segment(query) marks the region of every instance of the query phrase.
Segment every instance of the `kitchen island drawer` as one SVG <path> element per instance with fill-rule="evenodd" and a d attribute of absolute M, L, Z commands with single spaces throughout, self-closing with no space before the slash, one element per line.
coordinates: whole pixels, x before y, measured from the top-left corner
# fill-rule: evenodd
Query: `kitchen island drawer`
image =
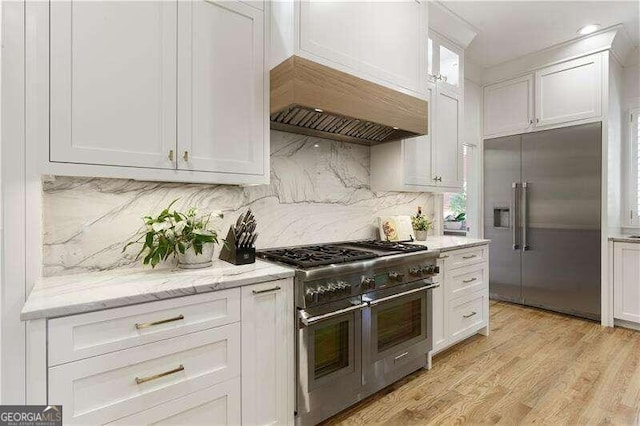
<path fill-rule="evenodd" d="M 479 263 L 486 262 L 488 259 L 488 246 L 486 245 L 464 249 L 449 251 L 443 253 L 442 257 L 446 259 L 447 267 L 448 270 L 455 269 Z"/>
<path fill-rule="evenodd" d="M 219 327 L 91 358 L 49 368 L 49 403 L 62 404 L 64 408 L 64 424 L 105 424 L 236 377 L 240 376 L 240 341 L 241 333 L 240 322 Z"/>
<path fill-rule="evenodd" d="M 101 311 L 53 319 L 48 322 L 49 336 L 48 355 L 50 367 L 68 362 L 121 350 L 239 321 L 240 317 L 240 288 L 231 289 L 176 298 Z"/>
<path fill-rule="evenodd" d="M 449 322 L 450 330 L 449 334 L 454 341 L 464 338 L 468 334 L 475 334 L 478 328 L 487 323 L 488 315 L 488 290 L 482 290 L 452 300 L 451 305 L 450 318 Z"/>
<path fill-rule="evenodd" d="M 445 287 L 451 298 L 456 298 L 484 289 L 488 289 L 488 268 L 486 264 L 482 263 L 459 268 L 450 271 L 449 285 Z"/>
<path fill-rule="evenodd" d="M 108 425 L 184 425 L 239 425 L 241 421 L 241 408 L 240 397 L 241 390 L 240 379 L 239 377 L 176 399 L 149 409 L 118 420 Z"/>

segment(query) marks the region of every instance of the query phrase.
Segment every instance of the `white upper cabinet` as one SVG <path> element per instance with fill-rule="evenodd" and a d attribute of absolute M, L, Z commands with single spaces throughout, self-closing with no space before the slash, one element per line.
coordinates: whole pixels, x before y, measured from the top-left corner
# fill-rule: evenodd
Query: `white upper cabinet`
<path fill-rule="evenodd" d="M 166 2 L 55 1 L 50 4 L 50 160 L 56 162 L 174 169 L 174 162 L 169 159 L 170 150 L 175 150 L 176 118 L 176 64 L 177 16 L 175 3 Z"/>
<path fill-rule="evenodd" d="M 360 1 L 339 2 L 315 0 L 287 0 L 274 3 L 272 41 L 274 47 L 271 64 L 275 67 L 293 54 L 393 89 L 421 98 L 426 95 L 426 57 L 427 41 L 425 35 L 428 30 L 427 5 L 425 1 L 390 1 L 386 2 Z"/>
<path fill-rule="evenodd" d="M 47 99 L 50 119 L 50 135 L 41 139 L 49 144 L 42 149 L 41 172 L 47 174 L 93 176 L 211 183 L 252 184 L 269 183 L 268 58 L 270 3 L 261 1 L 142 1 L 120 2 L 98 1 L 38 2 L 29 10 L 35 23 L 28 29 L 27 42 L 38 47 L 32 49 L 39 57 L 27 64 L 27 76 L 35 81 L 49 81 L 49 91 L 38 88 L 37 99 Z M 50 25 L 50 35 L 35 29 L 46 25 Z M 50 67 L 38 66 L 48 62 Z"/>
<path fill-rule="evenodd" d="M 262 175 L 265 169 L 264 153 L 265 143 L 269 129 L 266 121 L 264 63 L 264 33 L 263 12 L 239 1 L 199 1 L 178 2 L 179 13 L 178 78 L 178 165 L 179 169 Z"/>
<path fill-rule="evenodd" d="M 532 126 L 534 118 L 534 90 L 533 92 L 534 80 L 533 75 L 529 75 L 518 78 L 484 88 L 484 131 L 486 136 L 508 132 L 521 133 L 526 131 Z"/>
<path fill-rule="evenodd" d="M 540 70 L 535 73 L 536 93 L 536 126 L 543 126 L 597 117 L 601 116 L 602 95 L 601 56 L 597 54 L 567 62 Z"/>
<path fill-rule="evenodd" d="M 463 150 L 461 137 L 462 121 L 462 105 L 461 96 L 454 92 L 438 86 L 436 93 L 437 97 L 434 103 L 436 122 L 434 132 L 432 156 L 432 174 L 437 181 L 437 185 L 450 188 L 461 188 L 463 184 Z"/>
<path fill-rule="evenodd" d="M 603 65 L 602 54 L 598 53 L 541 69 L 524 76 L 484 87 L 484 137 L 493 137 L 524 133 L 537 130 L 576 124 L 601 119 L 602 115 L 602 88 L 603 84 L 602 69 Z"/>
<path fill-rule="evenodd" d="M 463 85 L 464 69 L 463 50 L 458 46 L 432 31 L 429 36 L 427 50 L 428 74 L 430 81 L 435 83 L 450 90 L 461 93 Z"/>

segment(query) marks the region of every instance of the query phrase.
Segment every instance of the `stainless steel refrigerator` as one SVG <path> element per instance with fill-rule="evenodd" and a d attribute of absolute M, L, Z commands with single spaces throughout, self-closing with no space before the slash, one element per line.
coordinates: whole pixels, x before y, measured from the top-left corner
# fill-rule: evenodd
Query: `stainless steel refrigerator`
<path fill-rule="evenodd" d="M 601 124 L 597 123 L 485 140 L 484 145 L 484 237 L 492 240 L 490 247 L 490 296 L 495 299 L 510 301 L 592 319 L 600 319 L 601 281 L 601 182 L 602 167 Z"/>

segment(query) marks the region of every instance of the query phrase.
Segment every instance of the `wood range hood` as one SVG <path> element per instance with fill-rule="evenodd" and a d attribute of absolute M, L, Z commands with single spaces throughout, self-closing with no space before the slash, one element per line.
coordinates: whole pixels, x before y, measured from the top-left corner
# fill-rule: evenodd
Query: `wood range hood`
<path fill-rule="evenodd" d="M 427 134 L 428 107 L 426 101 L 365 80 L 297 56 L 292 56 L 270 71 L 270 117 L 272 129 L 348 142 L 370 145 L 421 135 Z"/>

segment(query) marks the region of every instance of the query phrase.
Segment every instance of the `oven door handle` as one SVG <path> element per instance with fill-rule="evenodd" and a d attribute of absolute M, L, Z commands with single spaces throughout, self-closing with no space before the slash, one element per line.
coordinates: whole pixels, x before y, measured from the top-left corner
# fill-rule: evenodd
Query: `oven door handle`
<path fill-rule="evenodd" d="M 325 314 L 314 316 L 310 316 L 305 310 L 301 309 L 299 311 L 299 317 L 301 321 L 305 326 L 309 326 L 314 324 L 320 321 L 344 314 L 354 311 L 362 309 L 367 306 L 367 303 L 363 303 L 335 311 Z"/>
<path fill-rule="evenodd" d="M 374 306 L 380 303 L 395 299 L 401 297 L 415 293 L 432 289 L 439 287 L 439 283 L 432 283 L 432 284 L 407 291 L 389 296 L 374 300 L 368 302 L 368 306 Z"/>

